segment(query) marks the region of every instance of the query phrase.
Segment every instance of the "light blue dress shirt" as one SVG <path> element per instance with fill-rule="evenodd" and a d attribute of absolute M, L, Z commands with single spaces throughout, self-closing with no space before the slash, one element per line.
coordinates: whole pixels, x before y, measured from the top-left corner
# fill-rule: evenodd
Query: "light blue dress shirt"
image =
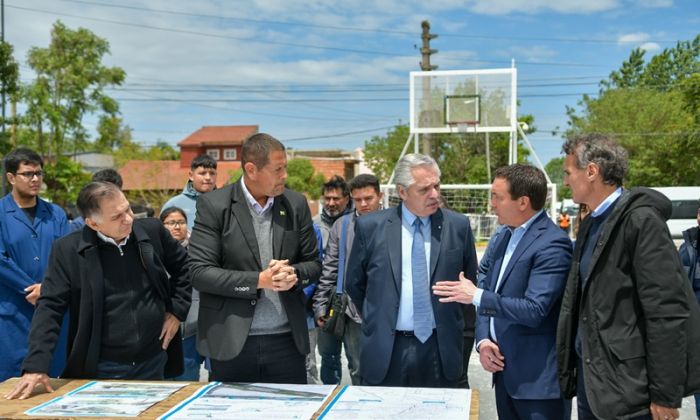
<path fill-rule="evenodd" d="M 508 243 L 500 269 L 499 274 L 494 292 L 497 292 L 502 280 L 503 275 L 515 250 L 529 227 L 531 226 L 533 221 L 543 213 L 542 209 L 524 223 L 516 228 L 507 227 L 511 232 L 511 237 Z M 483 289 L 476 288 L 473 303 L 478 308 L 481 302 L 481 297 L 483 293 Z M 490 331 L 492 339 L 497 342 L 494 325 L 494 320 L 491 316 L 490 323 Z M 478 347 L 479 343 L 477 343 L 477 349 Z"/>
<path fill-rule="evenodd" d="M 401 235 L 401 293 L 396 328 L 397 330 L 414 331 L 413 314 L 413 293 L 412 270 L 411 260 L 414 231 L 413 224 L 417 216 L 413 215 L 402 203 L 401 208 L 402 213 L 401 220 L 402 224 Z M 421 217 L 424 242 L 428 272 L 430 269 L 431 231 L 431 224 L 430 217 Z"/>
<path fill-rule="evenodd" d="M 622 187 L 619 187 L 604 200 L 599 205 L 596 209 L 591 212 L 590 217 L 598 217 L 603 213 L 622 195 L 623 189 Z"/>

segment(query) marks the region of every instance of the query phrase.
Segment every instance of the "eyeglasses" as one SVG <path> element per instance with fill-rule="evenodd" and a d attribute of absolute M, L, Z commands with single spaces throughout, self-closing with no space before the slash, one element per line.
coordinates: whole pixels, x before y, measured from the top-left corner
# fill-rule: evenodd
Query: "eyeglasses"
<path fill-rule="evenodd" d="M 44 173 L 42 170 L 38 170 L 40 171 L 32 171 L 18 172 L 14 175 L 19 175 L 26 179 L 30 180 L 34 178 L 35 176 L 39 178 L 43 177 Z"/>
<path fill-rule="evenodd" d="M 186 226 L 187 222 L 183 220 L 184 221 L 170 221 L 164 222 L 164 225 L 171 228 L 174 227 L 182 226 Z"/>

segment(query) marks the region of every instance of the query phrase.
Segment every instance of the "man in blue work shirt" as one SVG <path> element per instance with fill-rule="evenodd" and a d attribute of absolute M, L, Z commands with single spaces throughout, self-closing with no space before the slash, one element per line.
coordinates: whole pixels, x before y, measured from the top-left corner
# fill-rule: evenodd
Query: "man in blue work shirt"
<path fill-rule="evenodd" d="M 43 181 L 43 161 L 36 152 L 25 148 L 17 148 L 5 157 L 6 178 L 13 190 L 0 200 L 0 332 L 0 355 L 0 381 L 20 375 L 20 365 L 27 352 L 27 339 L 35 305 L 40 293 L 41 285 L 53 242 L 68 233 L 69 227 L 65 213 L 61 208 L 38 197 Z M 65 338 L 62 334 L 62 339 L 56 349 L 50 375 L 57 376 L 61 371 L 65 362 Z"/>

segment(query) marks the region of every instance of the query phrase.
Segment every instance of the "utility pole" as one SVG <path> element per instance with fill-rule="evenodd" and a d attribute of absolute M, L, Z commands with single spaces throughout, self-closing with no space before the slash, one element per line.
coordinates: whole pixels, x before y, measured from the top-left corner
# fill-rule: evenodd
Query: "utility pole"
<path fill-rule="evenodd" d="M 438 52 L 438 50 L 430 48 L 430 41 L 439 35 L 430 33 L 430 22 L 426 20 L 421 23 L 422 29 L 422 46 L 420 50 L 422 55 L 422 60 L 420 66 L 422 71 L 429 71 L 436 70 L 439 66 L 430 64 L 430 56 Z M 433 127 L 436 119 L 435 110 L 423 109 L 421 113 L 421 117 L 425 123 L 429 123 Z M 422 151 L 424 155 L 432 155 L 431 138 L 431 134 L 424 134 L 422 137 Z M 423 78 L 422 95 L 424 103 L 429 103 L 429 99 L 431 94 L 430 78 Z M 423 124 L 425 127 L 427 124 Z"/>

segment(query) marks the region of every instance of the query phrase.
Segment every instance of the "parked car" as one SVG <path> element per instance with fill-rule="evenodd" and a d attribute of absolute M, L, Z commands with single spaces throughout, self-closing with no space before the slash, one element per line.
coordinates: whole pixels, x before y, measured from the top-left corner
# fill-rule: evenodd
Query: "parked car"
<path fill-rule="evenodd" d="M 655 187 L 654 189 L 664 194 L 671 200 L 673 208 L 671 217 L 667 222 L 669 230 L 673 238 L 682 238 L 682 232 L 687 229 L 697 225 L 697 214 L 700 197 L 700 186 L 680 186 L 678 187 Z"/>

